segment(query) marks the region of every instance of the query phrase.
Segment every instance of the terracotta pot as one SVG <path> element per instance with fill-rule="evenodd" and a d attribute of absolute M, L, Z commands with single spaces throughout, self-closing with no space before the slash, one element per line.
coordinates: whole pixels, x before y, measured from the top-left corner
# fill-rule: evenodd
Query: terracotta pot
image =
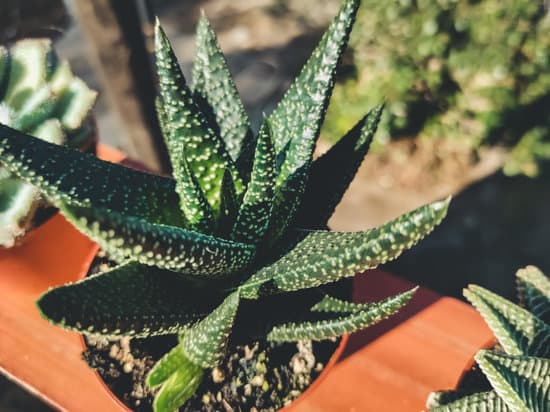
<path fill-rule="evenodd" d="M 493 336 L 477 312 L 469 306 L 455 299 L 442 297 L 427 289 L 420 288 L 414 298 L 399 314 L 364 331 L 350 336 L 347 342 L 342 342 L 324 372 L 305 393 L 284 412 L 384 411 L 418 411 L 422 409 L 429 393 L 436 389 L 455 388 L 462 371 L 468 368 L 476 351 L 493 341 Z M 35 306 L 36 298 L 46 290 L 84 277 L 99 247 L 77 231 L 61 215 L 56 215 L 33 233 L 32 237 L 18 247 L 0 251 L 0 371 L 58 409 L 71 412 L 90 411 L 112 412 L 123 410 L 95 373 L 82 359 L 82 339 L 79 334 L 62 330 L 41 318 Z M 412 287 L 410 283 L 380 271 L 371 271 L 354 278 L 354 302 L 377 300 Z M 98 156 L 119 162 L 124 156 L 100 145 Z"/>

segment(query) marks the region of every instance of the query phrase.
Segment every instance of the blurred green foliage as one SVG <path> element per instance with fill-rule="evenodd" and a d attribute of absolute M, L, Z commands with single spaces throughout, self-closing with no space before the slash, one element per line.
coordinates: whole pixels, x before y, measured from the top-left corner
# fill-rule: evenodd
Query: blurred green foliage
<path fill-rule="evenodd" d="M 498 144 L 511 148 L 509 159 L 504 168 L 505 173 L 536 175 L 540 158 L 550 158 L 550 13 L 544 0 L 363 0 L 358 23 L 351 40 L 353 67 L 342 75 L 330 108 L 324 134 L 330 139 L 343 134 L 367 108 L 383 100 L 387 102 L 387 112 L 377 144 L 380 148 L 389 138 L 403 136 L 440 137 L 460 139 L 474 150 L 481 145 Z"/>

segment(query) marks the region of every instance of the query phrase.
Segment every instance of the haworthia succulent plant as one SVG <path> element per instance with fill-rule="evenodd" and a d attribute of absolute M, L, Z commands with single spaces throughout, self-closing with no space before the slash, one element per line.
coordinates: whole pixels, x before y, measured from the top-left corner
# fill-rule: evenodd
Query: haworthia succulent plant
<path fill-rule="evenodd" d="M 357 304 L 324 297 L 316 288 L 390 261 L 427 235 L 446 215 L 448 199 L 421 207 L 374 229 L 353 233 L 341 233 L 322 230 L 360 165 L 381 117 L 382 106 L 376 107 L 329 152 L 314 162 L 312 156 L 333 84 L 336 67 L 347 42 L 359 1 L 347 0 L 296 80 L 272 114 L 266 117 L 258 133 L 252 133 L 225 60 L 206 17 L 201 17 L 197 37 L 197 59 L 193 72 L 193 87 L 187 85 L 174 53 L 158 22 L 156 29 L 156 52 L 160 94 L 156 102 L 158 115 L 172 164 L 173 178 L 156 176 L 107 162 L 24 135 L 5 126 L 0 126 L 0 159 L 10 171 L 39 188 L 77 228 L 97 242 L 119 265 L 98 275 L 48 291 L 37 302 L 42 315 L 58 326 L 88 334 L 142 337 L 165 334 L 179 334 L 179 344 L 159 361 L 147 379 L 149 387 L 160 387 L 153 405 L 156 411 L 171 411 L 186 401 L 196 389 L 206 369 L 216 366 L 226 356 L 232 336 L 280 341 L 332 338 L 359 330 L 392 315 L 408 302 L 414 290 L 370 304 Z"/>
<path fill-rule="evenodd" d="M 486 350 L 479 351 L 475 359 L 494 390 L 464 395 L 459 392 L 436 392 L 431 395 L 427 404 L 431 412 L 472 411 L 484 411 L 541 412 L 550 410 L 550 326 L 532 311 L 548 305 L 548 278 L 537 268 L 530 266 L 518 271 L 516 275 L 520 300 L 526 305 L 525 309 L 483 288 L 474 285 L 465 290 L 464 295 L 478 310 L 494 333 L 499 343 L 506 353 Z"/>
<path fill-rule="evenodd" d="M 79 147 L 92 135 L 93 129 L 88 118 L 90 110 L 95 100 L 96 93 L 88 88 L 82 80 L 72 74 L 68 62 L 58 58 L 52 47 L 51 41 L 46 39 L 19 40 L 9 48 L 0 47 L 0 125 L 5 125 L 52 143 Z M 31 228 L 36 209 L 43 203 L 38 188 L 16 177 L 0 164 L 0 246 L 10 247 Z"/>
<path fill-rule="evenodd" d="M 522 269 L 517 272 L 517 284 L 520 303 L 536 316 L 548 324 L 550 324 L 550 279 L 543 274 L 539 269 L 533 266 L 529 266 Z"/>

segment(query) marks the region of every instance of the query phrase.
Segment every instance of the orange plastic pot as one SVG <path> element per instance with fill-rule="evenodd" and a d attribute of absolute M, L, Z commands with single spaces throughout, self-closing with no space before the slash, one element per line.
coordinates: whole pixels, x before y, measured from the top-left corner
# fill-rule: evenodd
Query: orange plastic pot
<path fill-rule="evenodd" d="M 438 389 L 455 388 L 463 371 L 470 369 L 473 356 L 479 348 L 486 347 L 493 342 L 493 336 L 477 312 L 469 306 L 455 299 L 442 297 L 421 287 L 414 298 L 399 314 L 364 331 L 343 339 L 324 371 L 308 390 L 284 411 L 288 412 L 393 411 L 405 412 L 422 410 L 429 392 Z M 94 411 L 109 412 L 120 411 L 125 409 L 81 357 L 83 343 L 80 335 L 51 325 L 40 316 L 35 306 L 36 299 L 47 289 L 77 280 L 85 275 L 98 249 L 96 245 L 77 231 L 59 214 L 37 229 L 21 246 L 0 251 L 0 371 L 61 411 L 80 412 Z M 371 271 L 356 277 L 354 281 L 354 302 L 377 300 L 411 288 L 412 284 L 380 271 Z M 98 154 L 107 160 L 120 161 L 123 155 L 100 146 Z"/>

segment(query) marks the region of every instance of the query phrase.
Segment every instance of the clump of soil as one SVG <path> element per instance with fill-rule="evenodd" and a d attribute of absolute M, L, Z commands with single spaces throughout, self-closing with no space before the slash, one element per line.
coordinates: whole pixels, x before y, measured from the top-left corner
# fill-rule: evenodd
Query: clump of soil
<path fill-rule="evenodd" d="M 273 343 L 262 340 L 257 340 L 244 345 L 232 345 L 222 364 L 207 373 L 196 393 L 179 411 L 185 412 L 208 411 L 236 412 L 241 411 L 275 411 L 292 402 L 317 378 L 330 358 L 338 344 L 338 340 L 321 342 L 304 341 L 296 343 Z M 97 371 L 106 384 L 117 397 L 132 410 L 138 412 L 152 412 L 152 403 L 156 390 L 151 390 L 145 383 L 146 376 L 157 361 L 177 344 L 177 336 L 161 336 L 145 339 L 126 339 L 108 340 L 103 337 L 86 337 L 87 349 L 82 355 L 88 364 Z M 89 275 L 108 268 L 112 264 L 100 253 L 91 266 Z"/>

